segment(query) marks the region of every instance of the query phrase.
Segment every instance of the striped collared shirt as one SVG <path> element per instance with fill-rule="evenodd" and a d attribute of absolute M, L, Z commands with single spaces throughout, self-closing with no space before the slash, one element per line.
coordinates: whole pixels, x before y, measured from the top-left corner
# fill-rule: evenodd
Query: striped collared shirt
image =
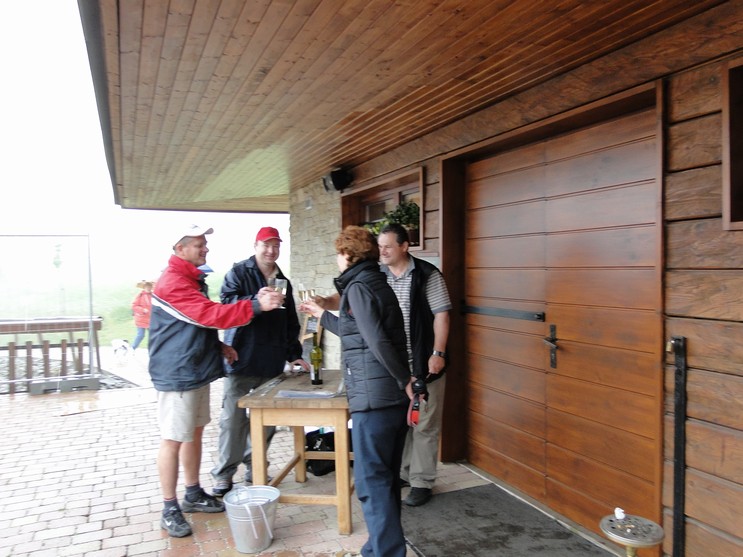
<path fill-rule="evenodd" d="M 409 258 L 408 266 L 404 272 L 398 276 L 394 275 L 387 265 L 381 264 L 380 268 L 386 275 L 388 283 L 396 294 L 404 319 L 404 325 L 407 341 L 408 358 L 412 362 L 412 349 L 410 341 L 410 311 L 411 307 L 410 296 L 412 281 L 412 272 L 415 268 L 414 260 Z M 432 272 L 426 283 L 426 298 L 433 314 L 450 310 L 452 306 L 444 280 L 440 273 Z"/>

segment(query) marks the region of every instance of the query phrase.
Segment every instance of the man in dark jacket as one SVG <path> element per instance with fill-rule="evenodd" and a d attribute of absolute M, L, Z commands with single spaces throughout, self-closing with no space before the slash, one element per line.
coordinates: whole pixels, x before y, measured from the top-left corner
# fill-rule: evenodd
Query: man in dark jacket
<path fill-rule="evenodd" d="M 437 468 L 439 439 L 443 414 L 445 383 L 446 349 L 449 330 L 449 313 L 451 303 L 442 274 L 435 266 L 428 262 L 410 255 L 408 234 L 405 228 L 398 224 L 389 224 L 381 229 L 378 239 L 381 268 L 398 299 L 405 321 L 408 356 L 411 366 L 411 373 L 427 383 L 428 396 L 421 404 L 419 423 L 408 431 L 400 478 L 411 485 L 411 491 L 403 502 L 409 506 L 423 505 L 431 499 Z"/>
<path fill-rule="evenodd" d="M 238 399 L 264 383 L 282 373 L 286 362 L 299 365 L 306 370 L 310 367 L 302 358 L 302 346 L 298 339 L 300 326 L 293 298 L 291 284 L 288 280 L 284 309 L 259 315 L 250 325 L 231 329 L 225 333 L 225 342 L 237 351 L 238 361 L 226 366 L 227 375 L 224 381 L 224 392 L 220 421 L 219 452 L 217 463 L 211 472 L 215 480 L 214 495 L 222 496 L 232 489 L 234 476 L 240 463 L 245 463 L 245 482 L 252 483 L 252 454 L 250 440 L 250 421 L 245 409 L 237 407 Z M 273 278 L 286 279 L 276 262 L 280 254 L 281 239 L 278 230 L 272 227 L 262 227 L 257 234 L 254 246 L 255 255 L 234 265 L 225 277 L 221 292 L 221 301 L 225 304 L 232 304 L 242 300 L 251 300 Z M 267 429 L 267 447 L 276 428 L 270 425 Z"/>
<path fill-rule="evenodd" d="M 412 393 L 410 372 L 408 364 L 402 313 L 393 292 L 379 268 L 376 242 L 369 232 L 362 227 L 348 226 L 336 240 L 337 262 L 341 273 L 335 283 L 340 295 L 338 317 L 324 310 L 314 301 L 303 302 L 301 309 L 319 318 L 323 327 L 340 337 L 345 383 L 352 423 L 352 445 L 354 449 L 354 468 L 355 490 L 361 504 L 370 537 L 361 549 L 361 556 L 405 557 L 406 547 L 401 522 L 400 480 L 399 475 L 407 426 L 406 414 Z"/>
<path fill-rule="evenodd" d="M 211 301 L 208 297 L 204 274 L 198 267 L 205 264 L 208 251 L 206 237 L 213 229 L 191 225 L 182 231 L 174 247 L 174 252 L 153 291 L 149 346 L 149 373 L 157 393 L 161 442 L 158 457 L 158 467 L 164 503 L 160 526 L 175 538 L 191 535 L 193 531 L 181 512 L 223 512 L 225 506 L 202 489 L 199 482 L 203 431 L 209 421 L 210 383 L 223 375 L 223 358 L 233 362 L 237 356 L 235 350 L 219 341 L 217 330 L 248 324 L 258 313 L 279 307 L 284 298 L 277 293 L 266 289 L 254 299 L 227 306 Z M 176 496 L 179 464 L 183 466 L 186 491 L 181 509 Z"/>

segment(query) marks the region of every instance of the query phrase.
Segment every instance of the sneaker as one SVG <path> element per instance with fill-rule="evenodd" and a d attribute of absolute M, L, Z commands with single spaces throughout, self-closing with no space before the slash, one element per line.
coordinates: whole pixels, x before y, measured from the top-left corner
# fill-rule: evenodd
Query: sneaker
<path fill-rule="evenodd" d="M 202 489 L 196 501 L 190 501 L 184 497 L 181 507 L 184 512 L 202 512 L 213 513 L 224 512 L 225 508 L 224 504 L 218 500 L 213 496 L 208 494 Z"/>
<path fill-rule="evenodd" d="M 432 490 L 428 488 L 422 488 L 412 487 L 406 499 L 403 500 L 403 503 L 408 506 L 420 506 L 428 502 L 432 497 Z"/>
<path fill-rule="evenodd" d="M 232 489 L 233 485 L 232 481 L 228 479 L 218 479 L 215 486 L 212 490 L 212 495 L 216 497 L 222 497 Z"/>
<path fill-rule="evenodd" d="M 362 557 L 361 553 L 349 552 L 342 550 L 343 551 L 336 552 L 335 557 Z"/>
<path fill-rule="evenodd" d="M 189 524 L 184 517 L 181 511 L 178 507 L 173 507 L 162 513 L 160 524 L 162 529 L 165 529 L 171 537 L 175 537 L 179 538 L 192 535 L 192 530 Z"/>

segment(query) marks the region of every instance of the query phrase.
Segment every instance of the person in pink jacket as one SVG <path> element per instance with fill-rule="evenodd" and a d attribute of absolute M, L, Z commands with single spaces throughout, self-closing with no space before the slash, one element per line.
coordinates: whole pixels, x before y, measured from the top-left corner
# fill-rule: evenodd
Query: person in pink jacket
<path fill-rule="evenodd" d="M 143 340 L 150 326 L 150 321 L 152 301 L 152 292 L 154 285 L 154 281 L 142 280 L 136 286 L 141 289 L 135 298 L 132 304 L 132 312 L 136 329 L 136 335 L 131 347 L 132 351 L 136 350 Z"/>

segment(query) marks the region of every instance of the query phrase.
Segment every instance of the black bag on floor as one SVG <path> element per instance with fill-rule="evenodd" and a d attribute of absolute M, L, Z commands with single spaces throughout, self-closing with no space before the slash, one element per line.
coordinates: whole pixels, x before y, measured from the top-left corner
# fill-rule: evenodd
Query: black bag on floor
<path fill-rule="evenodd" d="M 334 432 L 322 432 L 319 430 L 315 430 L 306 433 L 306 444 L 305 448 L 307 452 L 316 451 L 334 451 Z M 323 476 L 335 470 L 335 462 L 332 460 L 306 460 L 306 469 L 317 476 Z"/>
<path fill-rule="evenodd" d="M 334 438 L 334 431 L 324 432 L 318 430 L 314 430 L 306 433 L 306 444 L 305 449 L 307 452 L 316 451 L 335 451 Z M 335 470 L 335 460 L 306 460 L 306 469 L 317 476 L 323 476 Z M 351 445 L 350 430 L 349 433 L 349 450 L 352 450 Z"/>

